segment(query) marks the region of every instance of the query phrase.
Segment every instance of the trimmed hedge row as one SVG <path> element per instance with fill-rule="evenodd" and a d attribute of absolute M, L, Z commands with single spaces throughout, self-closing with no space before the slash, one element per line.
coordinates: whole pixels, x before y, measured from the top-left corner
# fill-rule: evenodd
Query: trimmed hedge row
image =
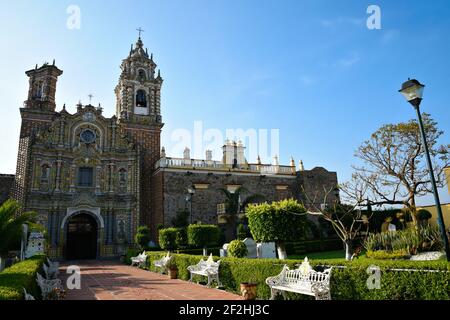
<path fill-rule="evenodd" d="M 310 261 L 311 265 L 316 267 L 343 266 L 345 268 L 334 268 L 332 272 L 331 285 L 332 300 L 399 300 L 408 299 L 421 300 L 450 299 L 450 264 L 445 261 L 383 261 L 365 258 L 353 261 L 347 261 L 338 259 L 328 260 L 318 260 Z M 234 258 L 227 257 L 221 259 L 220 272 L 220 278 L 225 290 L 240 294 L 240 282 L 257 282 L 257 295 L 259 299 L 270 299 L 270 288 L 264 283 L 267 277 L 278 274 L 286 263 L 291 269 L 303 261 L 297 260 L 258 259 Z M 202 256 L 197 256 L 181 254 L 174 254 L 174 261 L 178 268 L 178 279 L 189 280 L 189 274 L 187 267 L 198 263 Z M 368 289 L 367 284 L 370 275 L 367 271 L 368 267 L 374 265 L 381 269 L 381 289 Z M 156 271 L 152 262 L 163 257 L 166 252 L 148 252 L 148 270 Z M 311 299 L 311 297 L 293 294 L 289 294 L 290 299 Z M 395 271 L 391 269 L 414 269 L 419 271 Z M 426 272 L 426 270 L 437 270 L 445 272 Z"/>
<path fill-rule="evenodd" d="M 24 298 L 23 287 L 25 289 L 36 298 L 40 297 L 40 290 L 37 285 L 36 278 L 37 273 L 40 272 L 46 255 L 37 255 L 15 264 L 0 273 L 0 300 L 21 300 Z"/>

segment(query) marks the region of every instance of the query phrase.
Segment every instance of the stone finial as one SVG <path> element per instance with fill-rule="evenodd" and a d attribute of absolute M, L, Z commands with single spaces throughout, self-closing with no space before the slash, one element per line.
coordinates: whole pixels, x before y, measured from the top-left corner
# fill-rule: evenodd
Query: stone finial
<path fill-rule="evenodd" d="M 206 150 L 206 161 L 211 161 L 212 159 L 212 151 L 210 150 Z"/>
<path fill-rule="evenodd" d="M 259 155 L 257 157 L 257 164 L 261 165 L 262 163 L 261 164 L 261 159 Z"/>
<path fill-rule="evenodd" d="M 290 165 L 291 167 L 295 167 L 295 161 L 293 157 L 291 155 Z"/>
<path fill-rule="evenodd" d="M 161 158 L 165 158 L 166 156 L 165 147 L 163 146 L 161 150 L 160 158 L 161 156 Z"/>
<path fill-rule="evenodd" d="M 185 147 L 183 154 L 183 158 L 186 159 L 191 159 L 190 154 L 190 149 L 187 147 Z"/>
<path fill-rule="evenodd" d="M 304 171 L 304 167 L 303 162 L 301 159 L 299 162 L 299 171 Z"/>
<path fill-rule="evenodd" d="M 278 155 L 275 155 L 273 158 L 273 165 L 278 166 L 279 164 L 279 160 Z"/>

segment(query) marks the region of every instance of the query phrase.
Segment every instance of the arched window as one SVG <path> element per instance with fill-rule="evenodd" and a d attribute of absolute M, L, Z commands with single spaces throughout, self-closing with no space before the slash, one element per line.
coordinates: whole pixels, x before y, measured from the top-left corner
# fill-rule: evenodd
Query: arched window
<path fill-rule="evenodd" d="M 144 70 L 142 69 L 141 68 L 138 72 L 138 79 L 141 81 L 145 81 L 146 79 L 146 74 Z"/>
<path fill-rule="evenodd" d="M 39 81 L 35 82 L 33 90 L 33 98 L 38 98 L 38 99 L 42 98 L 43 90 L 43 83 L 42 81 Z"/>
<path fill-rule="evenodd" d="M 47 164 L 43 164 L 41 168 L 41 182 L 48 182 L 50 177 L 50 166 Z"/>
<path fill-rule="evenodd" d="M 119 171 L 119 181 L 120 185 L 125 185 L 127 181 L 127 173 L 126 169 L 122 168 Z"/>
<path fill-rule="evenodd" d="M 137 90 L 136 97 L 136 105 L 137 107 L 146 108 L 147 106 L 146 92 L 143 90 Z"/>

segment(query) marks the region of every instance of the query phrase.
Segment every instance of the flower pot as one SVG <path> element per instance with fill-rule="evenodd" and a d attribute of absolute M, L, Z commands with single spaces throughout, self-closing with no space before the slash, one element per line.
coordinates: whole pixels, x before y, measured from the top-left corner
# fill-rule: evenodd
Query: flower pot
<path fill-rule="evenodd" d="M 220 214 L 219 216 L 218 214 L 218 224 L 227 224 L 228 222 L 228 215 L 224 214 Z"/>
<path fill-rule="evenodd" d="M 241 283 L 240 285 L 242 296 L 243 296 L 245 300 L 255 300 L 257 295 L 256 288 L 257 290 L 257 284 L 255 283 Z"/>
<path fill-rule="evenodd" d="M 175 268 L 171 268 L 173 269 L 168 269 L 168 274 L 170 279 L 177 279 L 177 271 L 179 271 Z"/>

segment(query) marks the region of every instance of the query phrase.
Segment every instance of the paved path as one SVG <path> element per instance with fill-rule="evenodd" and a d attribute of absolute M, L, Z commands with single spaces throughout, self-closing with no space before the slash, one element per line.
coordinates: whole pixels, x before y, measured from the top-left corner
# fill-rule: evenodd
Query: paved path
<path fill-rule="evenodd" d="M 61 265 L 60 276 L 63 281 L 64 286 L 66 286 L 66 269 L 69 264 L 78 265 L 81 269 L 81 290 L 66 290 L 66 300 L 237 300 L 242 298 L 240 296 L 221 290 L 212 288 L 208 288 L 197 284 L 176 279 L 172 280 L 166 275 L 162 275 L 148 271 L 125 265 L 117 261 L 95 261 L 75 261 Z"/>

